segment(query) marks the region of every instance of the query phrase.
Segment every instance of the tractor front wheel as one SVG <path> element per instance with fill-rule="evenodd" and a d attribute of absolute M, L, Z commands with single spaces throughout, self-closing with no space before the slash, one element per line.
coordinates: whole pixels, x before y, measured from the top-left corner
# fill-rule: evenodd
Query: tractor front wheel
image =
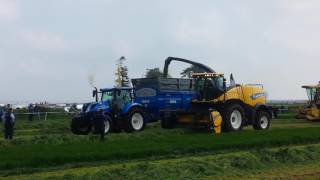
<path fill-rule="evenodd" d="M 107 115 L 105 120 L 104 123 L 104 133 L 106 134 L 110 133 L 110 132 L 112 128 L 112 122 L 111 124 L 112 120 L 111 117 L 108 115 Z"/>

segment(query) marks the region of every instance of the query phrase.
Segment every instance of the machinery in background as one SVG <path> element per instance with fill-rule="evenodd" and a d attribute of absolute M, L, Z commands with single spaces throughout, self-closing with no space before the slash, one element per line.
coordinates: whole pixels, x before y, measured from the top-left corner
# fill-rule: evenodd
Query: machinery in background
<path fill-rule="evenodd" d="M 305 89 L 306 89 L 307 94 L 309 102 L 308 100 L 308 102 L 303 109 L 299 109 L 297 114 L 296 117 L 296 118 L 301 119 L 306 119 L 310 121 L 320 121 L 320 81 L 319 84 L 315 85 L 305 85 L 301 87 Z"/>

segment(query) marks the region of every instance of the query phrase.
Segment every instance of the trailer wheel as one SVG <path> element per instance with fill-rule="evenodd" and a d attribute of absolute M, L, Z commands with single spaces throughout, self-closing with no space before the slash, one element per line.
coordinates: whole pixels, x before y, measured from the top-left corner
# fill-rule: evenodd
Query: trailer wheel
<path fill-rule="evenodd" d="M 133 108 L 130 112 L 125 121 L 125 131 L 131 133 L 129 132 L 139 131 L 143 131 L 145 126 L 145 122 L 144 115 L 143 111 L 139 108 Z"/>
<path fill-rule="evenodd" d="M 224 111 L 223 114 L 223 129 L 228 132 L 236 131 L 240 131 L 242 129 L 244 121 L 244 111 L 241 105 L 237 104 L 232 104 L 228 106 L 227 106 Z"/>
<path fill-rule="evenodd" d="M 72 120 L 71 125 L 71 129 L 72 133 L 76 134 L 77 135 L 88 135 L 91 130 L 91 124 L 85 119 L 83 118 L 85 117 L 74 117 Z"/>
<path fill-rule="evenodd" d="M 171 114 L 169 117 L 163 117 L 163 119 L 161 119 L 161 127 L 164 129 L 172 129 L 176 127 L 177 121 L 175 116 Z"/>
<path fill-rule="evenodd" d="M 270 125 L 270 115 L 265 111 L 258 111 L 257 114 L 254 124 L 253 123 L 253 128 L 256 130 L 265 130 L 269 129 Z"/>

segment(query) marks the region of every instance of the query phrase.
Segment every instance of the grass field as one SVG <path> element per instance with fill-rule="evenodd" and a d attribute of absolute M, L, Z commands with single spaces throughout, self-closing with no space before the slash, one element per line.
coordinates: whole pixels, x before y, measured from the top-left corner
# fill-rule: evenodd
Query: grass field
<path fill-rule="evenodd" d="M 292 114 L 281 115 L 278 119 L 273 120 L 271 129 L 267 131 L 253 131 L 250 126 L 238 133 L 229 133 L 218 135 L 196 132 L 186 129 L 163 130 L 158 123 L 149 124 L 144 132 L 130 134 L 122 133 L 108 135 L 105 142 L 100 142 L 97 136 L 76 136 L 71 134 L 69 128 L 71 116 L 50 116 L 47 121 L 28 121 L 23 117 L 18 117 L 14 140 L 10 141 L 0 140 L 0 176 L 13 179 L 106 179 L 186 179 L 210 179 L 218 177 L 229 178 L 242 178 L 246 177 L 261 178 L 271 175 L 278 177 L 284 177 L 288 175 L 295 177 L 307 172 L 310 177 L 320 175 L 320 168 L 318 168 L 320 157 L 320 123 L 313 123 L 294 119 Z M 294 167 L 291 172 L 288 167 Z"/>

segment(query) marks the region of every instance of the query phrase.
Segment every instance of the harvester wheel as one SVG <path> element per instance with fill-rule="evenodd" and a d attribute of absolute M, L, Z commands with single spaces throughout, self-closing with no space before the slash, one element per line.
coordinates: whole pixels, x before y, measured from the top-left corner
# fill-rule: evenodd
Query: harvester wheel
<path fill-rule="evenodd" d="M 243 126 L 244 118 L 244 111 L 241 105 L 237 104 L 231 104 L 226 107 L 223 113 L 223 129 L 228 132 L 237 131 L 241 130 Z"/>
<path fill-rule="evenodd" d="M 270 116 L 267 112 L 263 111 L 258 111 L 257 114 L 255 121 L 253 125 L 253 128 L 256 130 L 267 130 L 269 128 L 270 124 Z"/>
<path fill-rule="evenodd" d="M 143 111 L 139 108 L 133 108 L 130 112 L 128 116 L 126 117 L 125 126 L 125 131 L 131 133 L 129 132 L 139 131 L 143 131 L 145 126 L 145 123 Z"/>

